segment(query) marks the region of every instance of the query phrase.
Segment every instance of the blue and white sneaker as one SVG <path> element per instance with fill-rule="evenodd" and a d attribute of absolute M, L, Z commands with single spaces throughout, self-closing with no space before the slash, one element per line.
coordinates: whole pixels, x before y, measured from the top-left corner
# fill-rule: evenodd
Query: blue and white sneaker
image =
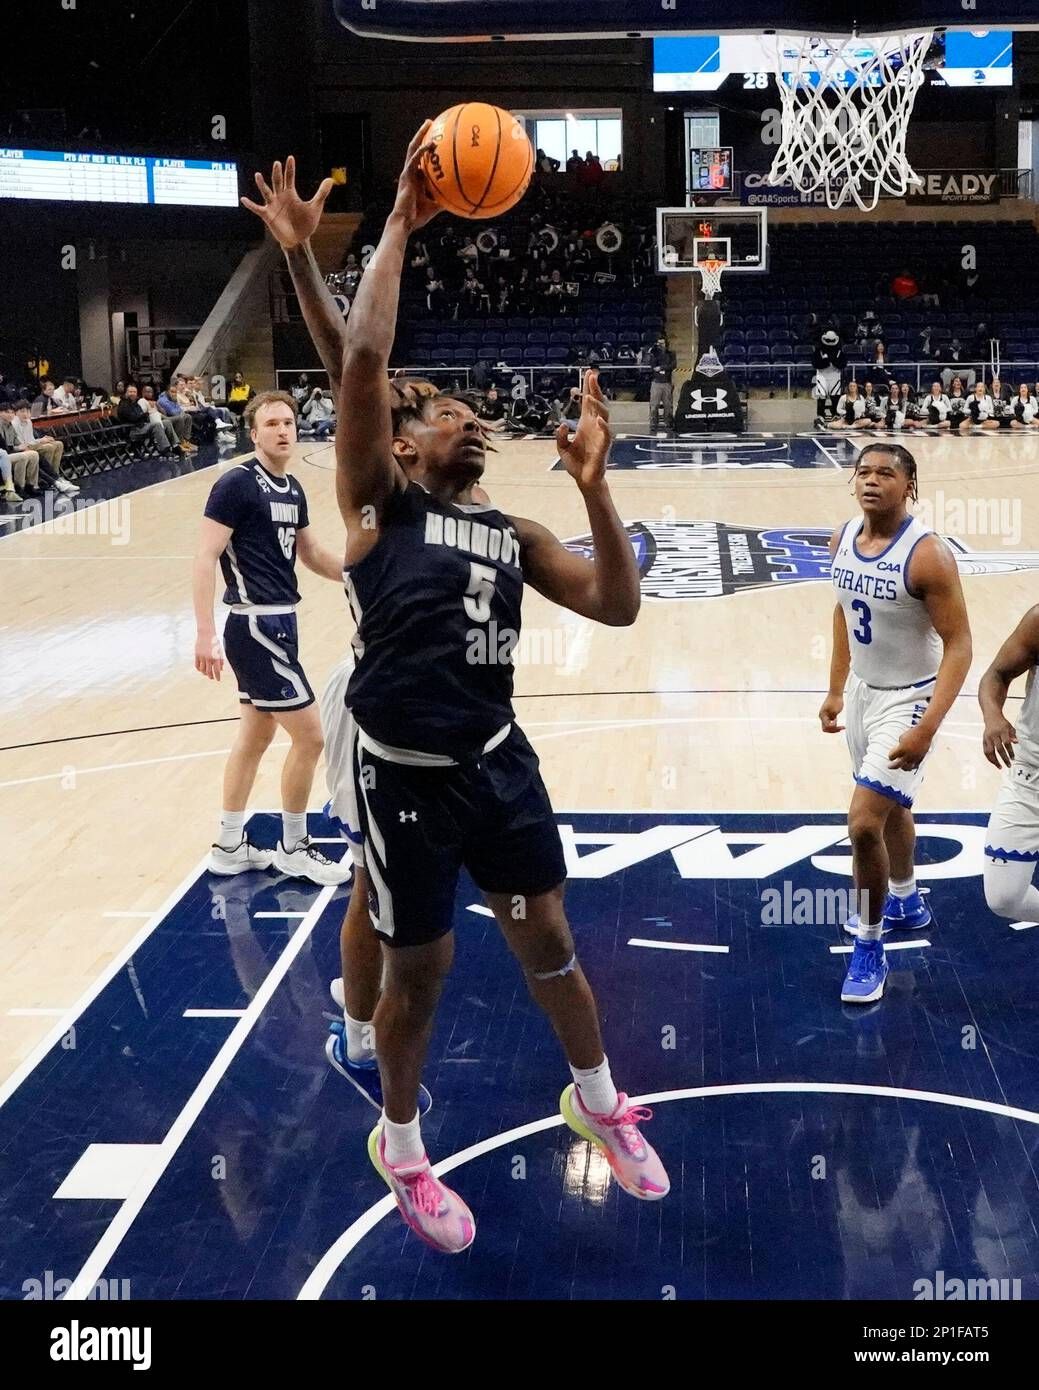
<path fill-rule="evenodd" d="M 922 895 L 921 890 L 915 890 L 908 899 L 900 899 L 890 892 L 886 896 L 883 915 L 883 931 L 887 933 L 893 930 L 904 931 L 913 931 L 923 929 L 932 923 L 933 916 Z M 843 925 L 843 930 L 850 935 L 857 936 L 860 924 L 859 914 L 852 914 Z"/>
<path fill-rule="evenodd" d="M 841 1002 L 849 1004 L 868 1004 L 880 999 L 883 994 L 889 969 L 881 941 L 864 941 L 859 938 L 854 946 L 850 964 L 841 990 Z"/>
<path fill-rule="evenodd" d="M 327 1060 L 371 1105 L 381 1113 L 383 1108 L 383 1096 L 379 1071 L 375 1060 L 363 1063 L 356 1063 L 350 1060 L 346 1052 L 345 1026 L 342 1020 L 331 1022 L 325 1048 Z M 417 1101 L 418 1113 L 420 1118 L 429 1112 L 433 1103 L 429 1091 L 420 1084 Z"/>

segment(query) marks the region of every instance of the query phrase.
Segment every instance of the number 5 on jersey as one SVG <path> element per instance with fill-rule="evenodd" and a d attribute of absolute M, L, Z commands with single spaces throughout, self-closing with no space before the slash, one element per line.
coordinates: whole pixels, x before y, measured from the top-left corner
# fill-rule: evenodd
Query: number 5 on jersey
<path fill-rule="evenodd" d="M 296 528 L 291 526 L 279 526 L 278 531 L 278 538 L 280 546 L 287 560 L 292 561 L 294 555 L 294 551 L 296 532 Z"/>
<path fill-rule="evenodd" d="M 470 579 L 463 602 L 465 613 L 474 622 L 487 623 L 491 615 L 491 601 L 494 595 L 497 573 L 494 568 L 470 561 Z"/>

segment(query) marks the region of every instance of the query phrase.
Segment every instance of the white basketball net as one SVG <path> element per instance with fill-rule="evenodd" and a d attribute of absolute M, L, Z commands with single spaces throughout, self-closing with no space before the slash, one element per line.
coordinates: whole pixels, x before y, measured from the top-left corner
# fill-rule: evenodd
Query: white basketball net
<path fill-rule="evenodd" d="M 910 186 L 922 182 L 908 163 L 905 146 L 908 123 L 918 90 L 924 79 L 924 60 L 932 44 L 933 30 L 901 35 L 877 36 L 776 36 L 775 68 L 782 101 L 781 144 L 768 178 L 771 183 L 789 183 L 806 194 L 823 187 L 828 207 L 835 210 L 852 200 L 864 211 L 875 210 L 882 192 L 905 198 Z"/>
<path fill-rule="evenodd" d="M 696 264 L 701 276 L 701 291 L 706 299 L 713 299 L 720 289 L 721 275 L 727 267 L 724 262 L 711 259 Z"/>

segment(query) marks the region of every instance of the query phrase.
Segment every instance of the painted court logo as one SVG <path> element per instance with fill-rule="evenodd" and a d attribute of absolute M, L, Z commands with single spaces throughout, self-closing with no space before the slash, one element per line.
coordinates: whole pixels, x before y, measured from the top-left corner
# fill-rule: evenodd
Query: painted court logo
<path fill-rule="evenodd" d="M 643 597 L 650 599 L 703 599 L 723 597 L 747 590 L 830 579 L 829 529 L 808 527 L 763 528 L 713 521 L 663 522 L 649 520 L 628 522 L 626 528 L 638 562 Z M 955 554 L 961 575 L 995 574 L 1039 569 L 1039 552 L 997 550 L 973 551 L 957 538 L 945 536 L 946 541 Z M 590 534 L 566 541 L 567 548 L 578 554 L 593 555 Z"/>

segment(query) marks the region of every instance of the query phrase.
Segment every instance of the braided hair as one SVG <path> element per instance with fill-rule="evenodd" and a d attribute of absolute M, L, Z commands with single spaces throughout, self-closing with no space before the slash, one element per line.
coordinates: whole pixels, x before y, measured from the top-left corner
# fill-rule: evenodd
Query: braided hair
<path fill-rule="evenodd" d="M 469 406 L 475 413 L 480 399 L 478 393 L 444 391 L 428 380 L 401 377 L 390 380 L 392 430 L 395 437 L 405 432 L 408 426 L 422 420 L 431 402 L 437 400 L 453 400 Z M 494 447 L 490 440 L 492 430 L 486 422 L 480 421 L 480 427 L 487 448 L 493 451 Z"/>

